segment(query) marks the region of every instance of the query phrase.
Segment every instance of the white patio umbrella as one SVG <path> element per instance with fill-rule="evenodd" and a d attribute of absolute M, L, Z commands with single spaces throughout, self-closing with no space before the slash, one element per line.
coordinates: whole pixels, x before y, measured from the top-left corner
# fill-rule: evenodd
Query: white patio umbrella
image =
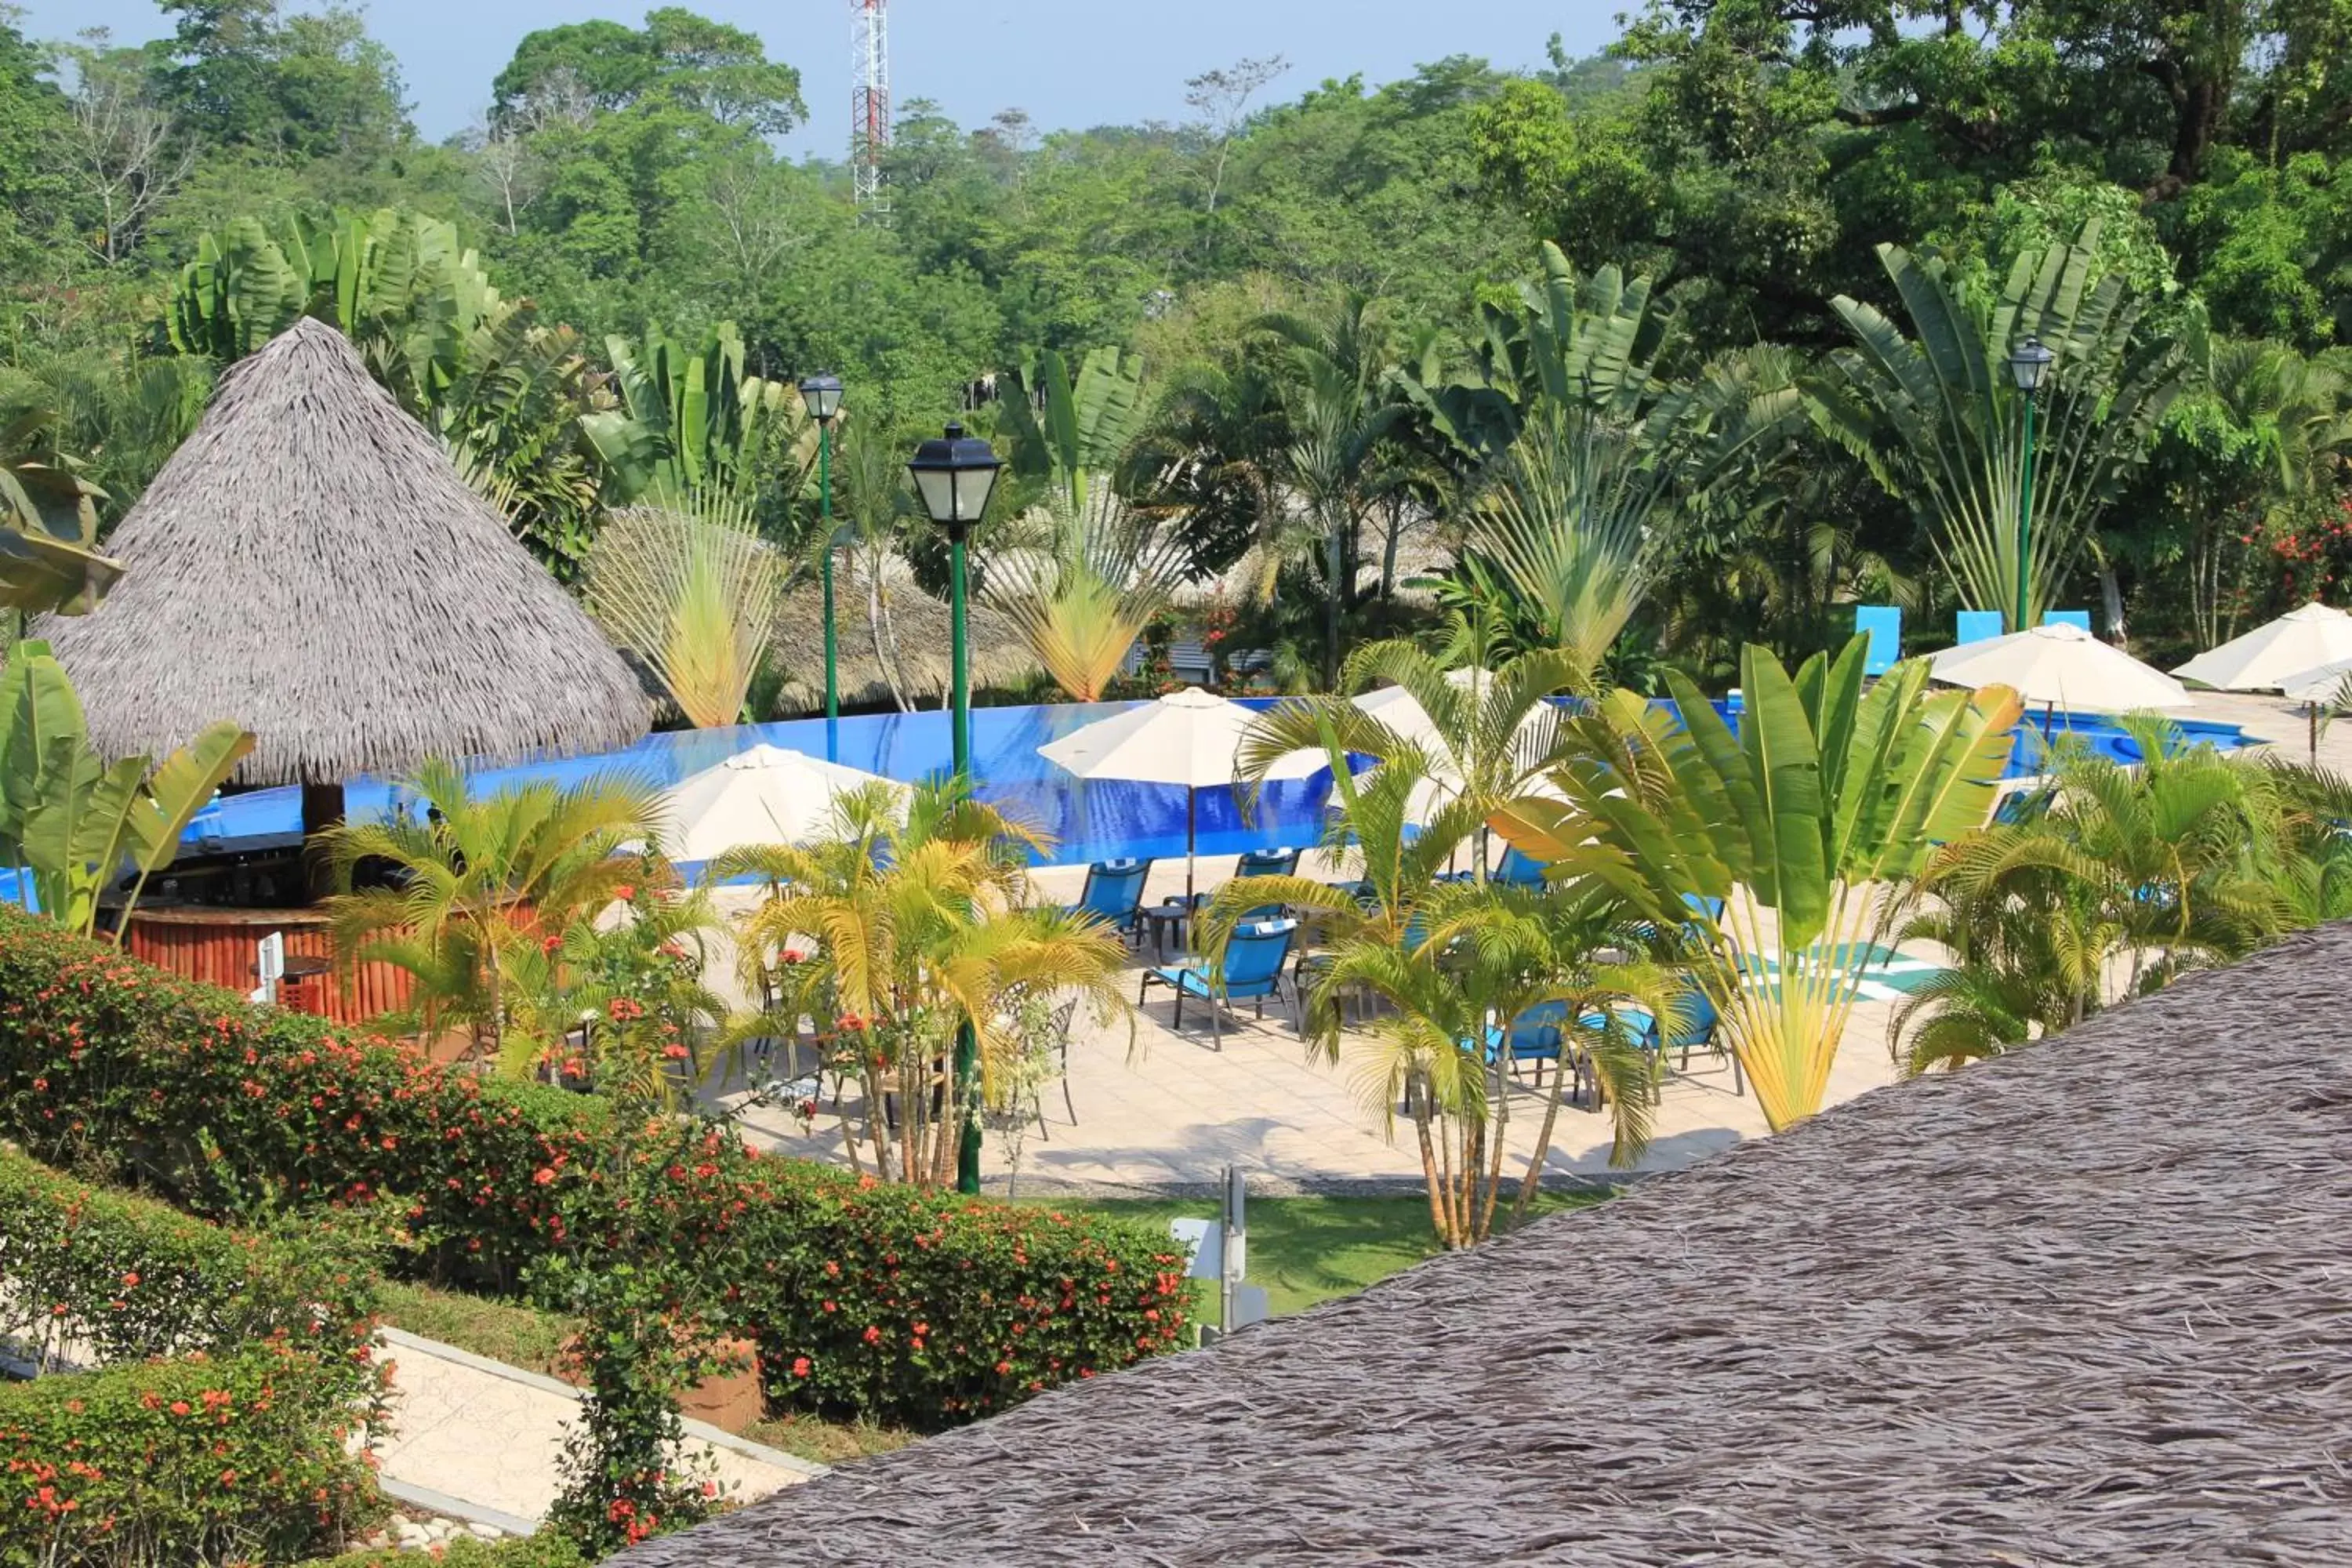
<path fill-rule="evenodd" d="M 1931 678 L 1947 684 L 1972 688 L 2004 685 L 2014 689 L 2028 706 L 2109 714 L 2142 710 L 2178 710 L 2194 706 L 2195 698 L 2177 680 L 2070 625 L 2047 625 L 1955 647 L 1932 656 Z"/>
<path fill-rule="evenodd" d="M 2352 656 L 2300 671 L 2281 679 L 2279 688 L 2289 700 L 2299 705 L 2312 706 L 2328 703 L 2343 689 L 2347 680 L 2352 679 Z"/>
<path fill-rule="evenodd" d="M 669 847 L 674 858 L 688 863 L 708 861 L 737 847 L 803 843 L 830 826 L 835 796 L 879 782 L 903 794 L 906 785 L 783 748 L 762 744 L 735 754 L 673 786 L 665 799 Z"/>
<path fill-rule="evenodd" d="M 2352 614 L 2313 602 L 2199 656 L 2175 669 L 2177 678 L 2219 689 L 2252 691 L 2282 689 L 2289 677 L 2299 677 L 2319 667 L 2352 659 Z"/>
<path fill-rule="evenodd" d="M 1077 777 L 1179 785 L 1187 791 L 1188 898 L 1193 891 L 1197 834 L 1197 791 L 1231 784 L 1237 780 L 1236 756 L 1244 732 L 1256 715 L 1253 710 L 1194 687 L 1160 698 L 1150 704 L 1086 726 L 1038 748 L 1039 753 Z M 1328 756 L 1302 750 L 1281 758 L 1266 776 L 1270 779 L 1303 779 L 1328 763 Z"/>

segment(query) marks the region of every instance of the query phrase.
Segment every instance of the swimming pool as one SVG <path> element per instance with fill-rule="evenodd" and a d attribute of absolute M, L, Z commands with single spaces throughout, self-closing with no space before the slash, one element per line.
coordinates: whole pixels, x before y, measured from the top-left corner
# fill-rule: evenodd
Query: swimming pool
<path fill-rule="evenodd" d="M 978 709 L 972 712 L 973 757 L 982 798 L 1043 828 L 1055 842 L 1041 864 L 1078 864 L 1121 856 L 1181 857 L 1185 853 L 1186 798 L 1181 787 L 1075 779 L 1036 753 L 1040 745 L 1136 705 L 1115 702 Z M 909 781 L 947 771 L 952 763 L 950 714 L 929 710 L 656 734 L 622 752 L 483 771 L 473 776 L 480 790 L 535 776 L 571 783 L 607 766 L 636 769 L 662 785 L 673 784 L 755 744 L 772 744 L 892 778 Z M 1268 784 L 1252 822 L 1244 826 L 1232 791 L 1211 789 L 1199 794 L 1199 848 L 1202 855 L 1231 855 L 1246 849 L 1312 844 L 1318 837 L 1331 777 L 1328 768 L 1301 780 Z M 285 787 L 227 797 L 203 812 L 183 843 L 202 855 L 248 852 L 299 843 L 299 791 Z M 2053 727 L 2121 762 L 2140 761 L 2137 745 L 2114 722 L 2093 716 L 2057 714 Z M 2013 778 L 2039 773 L 2044 750 L 2039 717 L 2020 726 L 2008 773 Z M 391 807 L 394 791 L 383 782 L 362 780 L 349 786 L 346 809 L 357 819 L 381 818 Z M 2249 743 L 2235 726 L 2188 721 L 2180 726 L 2189 742 L 2228 750 Z"/>

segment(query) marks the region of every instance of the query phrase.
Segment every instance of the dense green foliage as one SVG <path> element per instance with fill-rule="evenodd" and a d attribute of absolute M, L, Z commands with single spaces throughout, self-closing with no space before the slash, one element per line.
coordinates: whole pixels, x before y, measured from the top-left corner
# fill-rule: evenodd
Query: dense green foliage
<path fill-rule="evenodd" d="M 40 921 L 0 911 L 0 1131 L 40 1157 L 139 1182 L 198 1214 L 226 1214 L 265 1191 L 295 1207 L 378 1203 L 406 1223 L 429 1267 L 446 1277 L 514 1289 L 526 1270 L 574 1245 L 589 1251 L 612 1239 L 611 1107 L 561 1090 L 441 1069 L 389 1043 L 336 1032 L 312 1018 L 251 1009 L 228 993 L 176 980 Z M 1162 1237 L 1115 1225 L 876 1184 L 825 1167 L 758 1157 L 727 1128 L 660 1124 L 636 1142 L 655 1187 L 643 1236 L 724 1302 L 714 1326 L 757 1340 L 773 1405 L 935 1429 L 1007 1405 L 1055 1384 L 1116 1368 L 1178 1344 L 1190 1308 Z"/>
<path fill-rule="evenodd" d="M 351 1421 L 348 1380 L 331 1366 L 283 1344 L 258 1343 L 227 1354 L 134 1363 L 94 1372 L 0 1387 L 0 1563 L 11 1568 L 206 1562 L 287 1563 L 333 1547 L 382 1514 L 371 1474 L 342 1441 Z"/>
<path fill-rule="evenodd" d="M 1191 81 L 1185 121 L 1040 134 L 1018 110 L 970 130 L 908 99 L 888 154 L 887 217 L 857 213 L 840 163 L 779 160 L 767 138 L 805 117 L 798 71 L 747 33 L 676 7 L 530 33 L 491 83 L 482 125 L 433 146 L 404 121 L 398 71 L 352 10 L 291 15 L 271 0 L 169 0 L 175 36 L 135 51 L 96 39 L 48 50 L 0 26 L 0 445 L 72 457 L 117 519 L 184 431 L 205 370 L 159 372 L 169 342 L 230 357 L 250 345 L 216 275 L 237 249 L 310 237 L 283 285 L 354 300 L 353 278 L 407 286 L 403 235 L 422 236 L 476 280 L 373 341 L 386 383 L 457 451 L 559 573 L 574 574 L 605 509 L 652 484 L 709 471 L 797 552 L 816 531 L 793 422 L 751 417 L 773 386 L 829 368 L 849 384 L 841 480 L 858 449 L 893 454 L 982 386 L 1032 388 L 1043 350 L 1143 367 L 1118 447 L 1084 459 L 1123 470 L 1121 496 L 1176 522 L 1196 574 L 1224 574 L 1256 542 L 1234 645 L 1270 649 L 1286 678 L 1333 678 L 1336 641 L 1414 627 L 1417 530 L 1456 556 L 1501 468 L 1570 498 L 1594 487 L 1657 504 L 1614 673 L 1644 682 L 1657 659 L 1724 681 L 1750 641 L 1792 658 L 1838 641 L 1843 604 L 1900 602 L 1936 637 L 1954 606 L 1990 596 L 2017 482 L 2015 399 L 1979 387 L 1968 418 L 1971 471 L 1940 500 L 1917 482 L 1937 455 L 1863 371 L 1910 335 L 1933 357 L 1952 346 L 1916 309 L 1928 258 L 1995 362 L 2038 323 L 2061 350 L 2053 408 L 2105 406 L 2118 378 L 2144 395 L 2056 498 L 2035 557 L 2041 603 L 2092 604 L 2159 655 L 2341 584 L 2324 531 L 2344 510 L 2352 395 L 2338 346 L 2352 327 L 2352 19 L 2317 0 L 2003 7 L 1914 0 L 1654 0 L 1603 57 L 1514 72 L 1457 56 L 1378 88 L 1350 77 L 1291 92 L 1279 61 L 1247 59 Z M 1636 346 L 1703 425 L 1816 376 L 1822 427 L 1780 432 L 1723 485 L 1654 460 L 1631 409 L 1574 465 L 1559 440 L 1506 456 L 1528 366 L 1494 327 L 1549 239 L 1581 279 L 1612 268 L 1675 332 Z M 2101 299 L 2074 342 L 2052 337 L 2053 305 L 1998 309 L 2013 268 L 2080 239 L 2062 306 Z M 1443 591 L 1499 600 L 1546 637 L 1541 573 L 1473 557 Z M 661 343 L 700 345 L 709 420 L 687 429 Z M 986 401 L 971 417 L 1031 462 L 1045 456 L 1031 420 Z M 937 545 L 898 522 L 895 548 L 937 589 Z M 292 298 L 256 287 L 263 319 Z"/>
<path fill-rule="evenodd" d="M 249 1342 L 275 1341 L 320 1354 L 345 1370 L 353 1396 L 372 1389 L 363 1352 L 373 1331 L 374 1265 L 366 1238 L 348 1226 L 284 1226 L 267 1234 L 238 1233 L 184 1214 L 156 1200 L 79 1182 L 18 1153 L 0 1152 L 0 1256 L 6 1257 L 9 1293 L 0 1333 L 27 1347 L 56 1338 L 108 1364 L 172 1354 L 233 1352 Z"/>

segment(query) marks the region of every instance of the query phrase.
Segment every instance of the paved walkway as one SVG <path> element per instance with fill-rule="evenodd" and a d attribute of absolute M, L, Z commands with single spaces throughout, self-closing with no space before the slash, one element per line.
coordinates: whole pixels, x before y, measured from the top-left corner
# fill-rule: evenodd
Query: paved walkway
<path fill-rule="evenodd" d="M 580 1394 L 564 1383 L 387 1328 L 380 1331 L 383 1352 L 395 1363 L 389 1428 L 371 1444 L 387 1495 L 415 1506 L 482 1522 L 509 1533 L 530 1533 L 561 1492 L 560 1464 L 566 1427 L 579 1409 Z M 824 1472 L 822 1468 L 698 1423 L 688 1422 L 688 1458 L 719 1482 L 728 1500 L 747 1503 Z"/>
<path fill-rule="evenodd" d="M 1068 1089 L 1074 1125 L 1058 1085 L 1045 1089 L 1045 1129 L 1031 1119 L 1017 1144 L 1004 1131 L 991 1131 L 983 1165 L 990 1190 L 1155 1193 L 1211 1188 L 1227 1163 L 1242 1166 L 1260 1192 L 1419 1186 L 1422 1168 L 1409 1122 L 1393 1137 L 1359 1095 L 1346 1048 L 1338 1063 L 1309 1058 L 1283 1005 L 1225 1031 L 1223 1052 L 1212 1050 L 1204 1015 L 1188 1006 L 1183 1031 L 1172 1028 L 1168 994 L 1160 990 L 1129 1031 L 1079 1020 L 1070 1042 Z M 1655 1113 L 1654 1142 L 1635 1170 L 1675 1168 L 1768 1130 L 1752 1095 L 1734 1095 L 1727 1070 L 1673 1079 Z M 1934 965 L 1934 952 L 1906 952 L 1909 963 L 1864 988 L 1832 1075 L 1826 1102 L 1836 1105 L 1898 1078 L 1888 1038 L 1906 980 Z M 1562 1106 L 1546 1166 L 1555 1176 L 1606 1179 L 1612 1175 L 1608 1118 L 1574 1106 Z M 2306 753 L 2306 728 L 2302 716 L 2277 699 L 2211 695 L 2189 716 L 2237 723 L 2298 760 Z M 840 1120 L 826 1110 L 811 1136 L 783 1112 L 760 1108 L 746 1112 L 748 1129 L 758 1141 L 800 1155 L 844 1160 Z M 1515 1096 L 1512 1143 L 1522 1163 L 1544 1109 L 1542 1095 L 1528 1090 Z M 1040 897 L 1075 900 L 1084 881 L 1083 868 L 1049 868 L 1034 874 Z M 2352 721 L 2323 737 L 2319 759 L 2352 773 Z M 1156 866 L 1147 903 L 1183 890 L 1182 861 Z M 1205 887 L 1232 873 L 1232 858 L 1203 858 L 1199 866 Z M 1341 869 L 1307 856 L 1303 874 L 1336 878 Z M 1144 959 L 1128 978 L 1130 997 Z"/>

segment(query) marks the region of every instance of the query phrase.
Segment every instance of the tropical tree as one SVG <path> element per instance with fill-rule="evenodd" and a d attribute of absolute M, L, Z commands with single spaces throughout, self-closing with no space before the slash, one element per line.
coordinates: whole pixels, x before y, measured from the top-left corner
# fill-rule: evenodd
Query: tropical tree
<path fill-rule="evenodd" d="M 1736 731 L 1685 677 L 1668 672 L 1674 711 L 1619 689 L 1570 721 L 1574 735 L 1549 779 L 1563 798 L 1526 797 L 1494 813 L 1494 827 L 1559 879 L 1597 880 L 1659 931 L 1690 925 L 1699 936 L 1693 964 L 1771 1126 L 1778 1131 L 1817 1111 L 1866 966 L 1866 938 L 1879 928 L 1886 885 L 1918 874 L 1935 841 L 1952 841 L 1986 822 L 2021 707 L 2008 689 L 1927 693 L 1926 665 L 1910 661 L 1864 689 L 1864 639 L 1853 638 L 1836 658 L 1815 655 L 1792 677 L 1767 649 L 1750 646 L 1742 663 L 1747 708 Z"/>
<path fill-rule="evenodd" d="M 57 448 L 50 422 L 43 410 L 19 410 L 12 416 L 0 409 L 0 609 L 16 616 L 52 611 L 80 615 L 93 609 L 121 574 L 121 563 L 98 552 L 96 502 L 105 494 L 82 476 L 80 461 Z"/>
<path fill-rule="evenodd" d="M 1402 1104 L 1419 1144 L 1434 1232 L 1448 1249 L 1474 1245 L 1490 1236 L 1505 1186 L 1513 1119 L 1508 1025 L 1529 1007 L 1558 1003 L 1564 1016 L 1561 1063 L 1580 1053 L 1590 1063 L 1613 1112 L 1614 1158 L 1631 1163 L 1648 1140 L 1652 1066 L 1619 1010 L 1630 1003 L 1672 1022 L 1675 987 L 1666 971 L 1643 958 L 1604 961 L 1602 952 L 1623 945 L 1623 916 L 1606 889 L 1506 891 L 1451 875 L 1454 848 L 1479 828 L 1481 806 L 1459 794 L 1431 809 L 1423 785 L 1445 755 L 1388 731 L 1389 752 L 1361 775 L 1349 771 L 1338 703 L 1293 710 L 1294 734 L 1314 733 L 1333 757 L 1335 787 L 1324 848 L 1360 854 L 1363 879 L 1351 889 L 1297 876 L 1240 878 L 1218 889 L 1203 920 L 1203 946 L 1213 961 L 1251 910 L 1276 902 L 1307 914 L 1326 933 L 1303 1004 L 1309 1049 L 1352 1067 L 1364 1105 L 1391 1134 Z M 1532 1136 L 1511 1207 L 1521 1217 L 1536 1193 L 1556 1126 L 1559 1094 L 1551 1094 Z M 1346 998 L 1374 997 L 1389 1007 L 1362 1030 L 1344 1029 Z"/>
<path fill-rule="evenodd" d="M 1394 385 L 1391 342 L 1385 316 L 1370 295 L 1350 289 L 1322 313 L 1277 312 L 1262 318 L 1257 325 L 1286 345 L 1292 374 L 1281 395 L 1287 435 L 1270 464 L 1278 488 L 1274 505 L 1263 516 L 1259 548 L 1270 567 L 1319 552 L 1325 605 L 1325 679 L 1328 689 L 1337 689 L 1341 661 L 1341 623 L 1355 602 L 1363 524 L 1372 510 L 1384 442 L 1409 410 Z"/>
<path fill-rule="evenodd" d="M 845 1139 L 854 1163 L 869 1153 L 876 1172 L 888 1178 L 937 1188 L 953 1181 L 963 1121 L 982 1105 L 1002 1109 L 1024 1043 L 1019 1021 L 1027 1000 L 1043 992 L 1076 996 L 1105 1024 L 1123 1016 L 1124 943 L 1098 921 L 1024 902 L 1026 852 L 1044 841 L 951 780 L 924 783 L 907 794 L 879 783 L 836 797 L 834 830 L 808 845 L 739 848 L 711 863 L 712 880 L 755 875 L 769 885 L 763 902 L 740 921 L 738 942 L 748 991 L 777 985 L 777 1005 L 738 1020 L 730 1033 L 738 1041 L 800 1037 L 803 1018 L 814 1019 L 830 1064 L 864 1088 L 862 1123 Z M 968 1026 L 974 1041 L 975 1076 L 959 1077 L 957 1034 Z"/>
<path fill-rule="evenodd" d="M 1396 700 L 1370 708 L 1339 695 L 1290 700 L 1268 709 L 1250 724 L 1235 761 L 1244 784 L 1256 786 L 1283 757 L 1304 748 L 1375 760 L 1381 771 L 1404 773 L 1412 780 L 1411 806 L 1426 820 L 1418 839 L 1450 858 L 1466 840 L 1474 841 L 1473 880 L 1486 879 L 1488 819 L 1504 806 L 1542 788 L 1570 734 L 1567 711 L 1550 700 L 1559 693 L 1583 689 L 1591 672 L 1574 656 L 1559 649 L 1539 649 L 1489 666 L 1494 643 L 1466 624 L 1455 628 L 1465 667 L 1449 670 L 1443 660 L 1407 640 L 1366 645 L 1349 657 L 1339 689 L 1360 692 L 1386 682 Z M 1465 813 L 1450 815 L 1438 808 L 1457 802 Z M 1458 828 L 1449 837 L 1439 825 Z"/>
<path fill-rule="evenodd" d="M 1470 510 L 1469 549 L 1523 603 L 1554 645 L 1572 651 L 1594 672 L 1650 590 L 1673 547 L 1681 513 L 1783 440 L 1800 408 L 1789 358 L 1761 351 L 1730 358 L 1689 384 L 1665 380 L 1663 368 L 1681 338 L 1675 311 L 1654 295 L 1653 279 L 1605 266 L 1580 279 L 1557 246 L 1544 246 L 1541 279 L 1522 284 L 1517 306 L 1484 305 L 1469 374 L 1449 379 L 1433 357 L 1398 382 L 1429 426 L 1463 458 L 1493 474 Z"/>
<path fill-rule="evenodd" d="M 1019 634 L 1036 660 L 1074 701 L 1100 701 L 1150 620 L 1167 605 L 1171 590 L 1188 574 L 1189 563 L 1180 539 L 1106 488 L 1086 491 L 1082 510 L 1069 512 L 1059 499 L 1029 520 L 1034 544 L 1015 531 L 988 563 L 983 595 Z"/>
<path fill-rule="evenodd" d="M 1144 383 L 1142 359 L 1112 345 L 1087 352 L 1074 378 L 1062 356 L 1049 351 L 1035 353 L 1012 381 L 1012 395 L 1000 402 L 1002 423 L 1010 437 L 1013 474 L 1047 484 L 1071 516 L 1087 515 L 1097 491 L 1117 482 L 1153 418 L 1153 401 Z"/>
<path fill-rule="evenodd" d="M 625 509 L 607 521 L 591 557 L 587 585 L 588 607 L 614 638 L 653 669 L 689 723 L 703 729 L 747 722 L 746 700 L 772 641 L 790 564 L 782 554 L 759 536 L 747 505 L 708 495 L 693 507 L 647 506 Z"/>
<path fill-rule="evenodd" d="M 2352 793 L 2336 774 L 2272 760 L 2249 760 L 2188 744 L 2175 725 L 2144 717 L 2125 723 L 2144 761 L 2131 765 L 2065 742 L 2050 760 L 2047 783 L 1999 822 L 1950 842 L 1930 858 L 1894 908 L 1903 938 L 1936 941 L 1952 954 L 1953 967 L 1912 995 L 1895 1020 L 1910 1071 L 1958 1066 L 2065 1029 L 2120 1000 L 2156 992 L 2187 971 L 2235 962 L 2289 930 L 2352 913 L 2352 845 L 2336 826 Z"/>
<path fill-rule="evenodd" d="M 782 384 L 745 373 L 745 348 L 734 321 L 719 321 L 696 344 L 682 343 L 650 327 L 641 345 L 616 335 L 606 341 L 622 408 L 588 414 L 581 421 L 590 439 L 617 477 L 624 499 L 651 497 L 679 505 L 706 491 L 736 500 L 749 499 L 763 481 L 757 459 L 769 427 L 801 416 L 798 397 Z"/>
<path fill-rule="evenodd" d="M 326 901 L 339 961 L 346 967 L 380 961 L 406 971 L 415 980 L 414 1003 L 403 1019 L 430 1039 L 455 1026 L 467 1028 L 475 1048 L 499 1058 L 519 1001 L 512 978 L 518 960 L 638 886 L 665 879 L 667 868 L 651 849 L 660 797 L 650 781 L 627 772 L 605 769 L 568 785 L 538 779 L 477 795 L 457 765 L 434 760 L 400 786 L 415 805 L 382 822 L 345 822 L 323 835 L 323 848 L 343 890 Z M 377 885 L 354 885 L 363 865 L 379 878 Z"/>
<path fill-rule="evenodd" d="M 2098 272 L 2095 220 L 2074 241 L 2021 252 L 1997 294 L 1972 288 L 1943 259 L 1882 244 L 1876 252 L 1912 322 L 1910 337 L 1874 307 L 1841 295 L 1832 304 L 1853 339 L 1806 388 L 1816 425 L 1861 459 L 1889 495 L 1907 505 L 1969 604 L 2037 623 L 2089 542 L 2102 512 L 2132 468 L 2145 460 L 2160 421 L 2205 360 L 2200 316 L 2185 314 L 2186 332 L 2141 332 L 2143 307 L 2120 271 Z M 2020 589 L 2021 500 L 2027 489 L 2023 426 L 2028 400 L 2017 388 L 2007 362 L 2031 338 L 2055 354 L 2035 402 L 2030 560 Z"/>
<path fill-rule="evenodd" d="M 41 910 L 84 936 L 95 931 L 108 893 L 119 888 L 126 872 L 136 874 L 115 910 L 118 945 L 152 873 L 173 860 L 190 822 L 252 750 L 257 738 L 228 721 L 215 722 L 159 764 L 142 755 L 108 764 L 89 745 L 86 718 L 67 673 L 44 642 L 18 642 L 0 669 L 0 862 L 28 872 Z"/>

